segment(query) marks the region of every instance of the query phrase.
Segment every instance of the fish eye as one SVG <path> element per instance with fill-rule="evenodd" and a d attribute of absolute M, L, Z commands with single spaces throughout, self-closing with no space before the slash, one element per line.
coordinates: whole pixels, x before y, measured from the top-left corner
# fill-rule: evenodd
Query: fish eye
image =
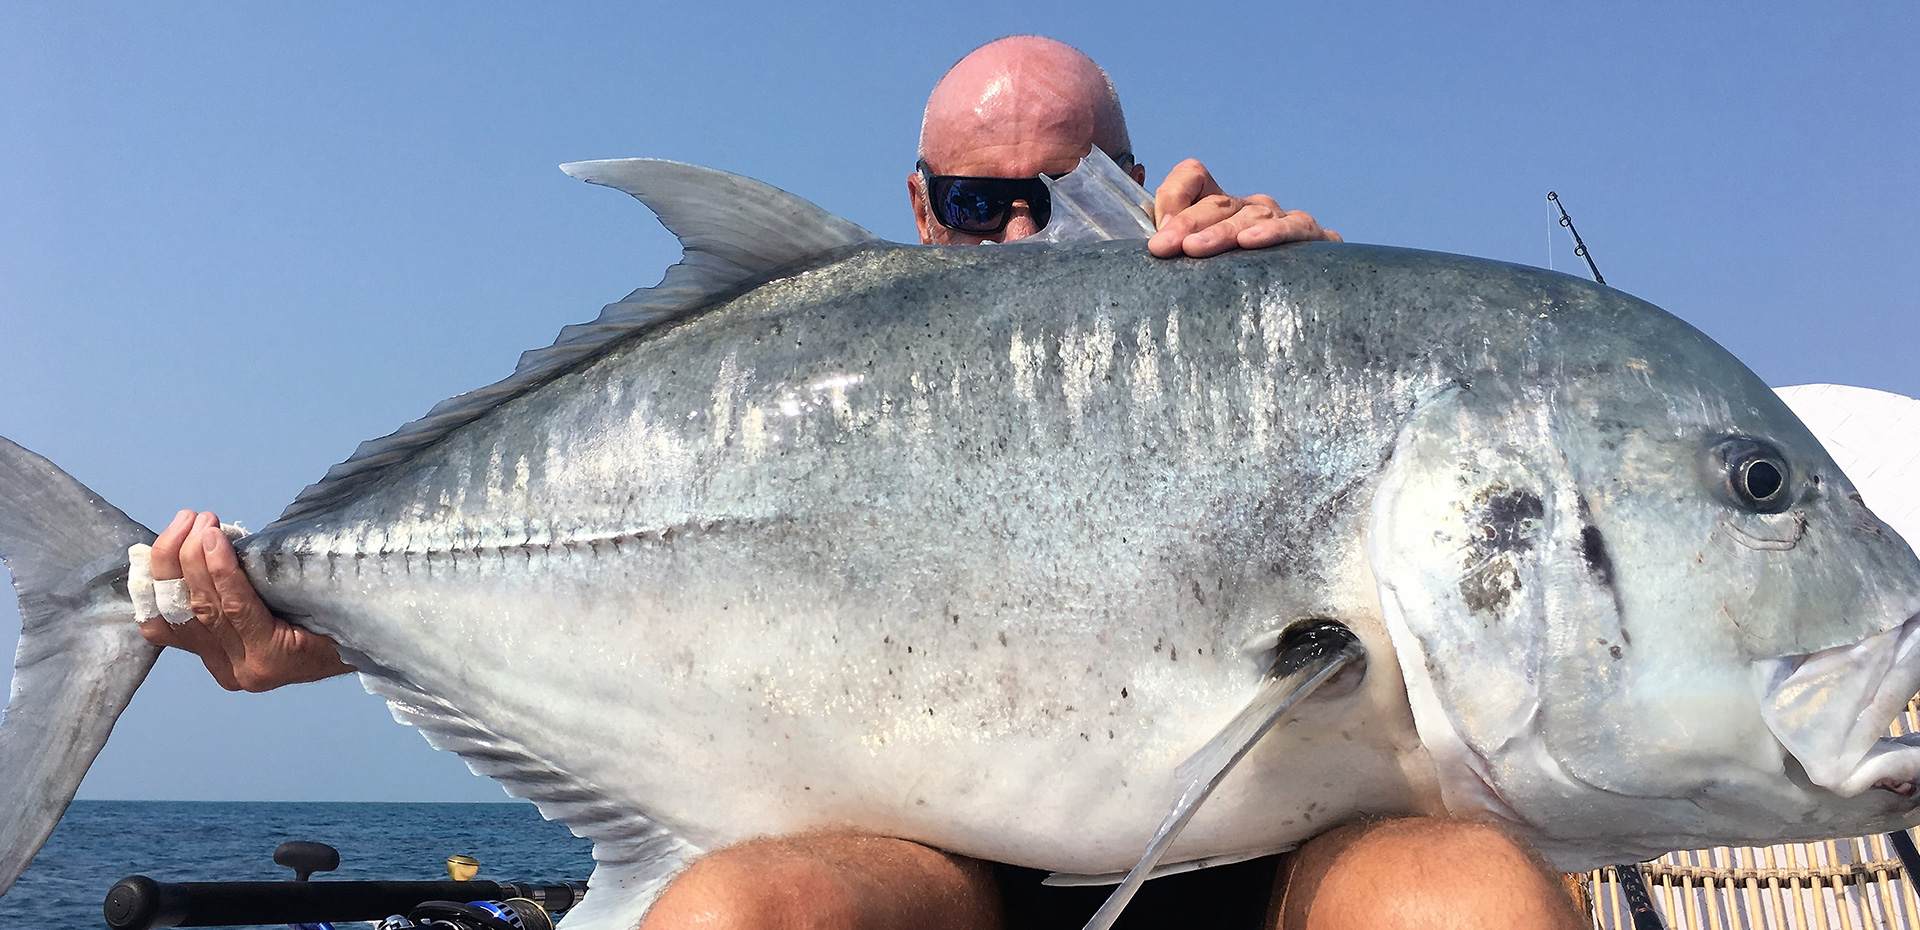
<path fill-rule="evenodd" d="M 1782 453 L 1769 443 L 1747 437 L 1730 437 L 1715 445 L 1713 458 L 1724 483 L 1724 487 L 1733 504 L 1757 513 L 1778 513 L 1786 510 L 1792 498 L 1788 488 L 1791 470 Z"/>

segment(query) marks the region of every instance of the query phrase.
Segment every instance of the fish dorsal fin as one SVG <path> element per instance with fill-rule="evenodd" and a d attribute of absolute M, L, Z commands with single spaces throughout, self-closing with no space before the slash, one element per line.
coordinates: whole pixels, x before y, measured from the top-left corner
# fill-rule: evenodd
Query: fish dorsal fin
<path fill-rule="evenodd" d="M 684 259 L 669 268 L 658 286 L 636 290 L 620 301 L 607 305 L 593 322 L 564 327 L 553 345 L 524 353 L 511 376 L 485 387 L 444 400 L 422 417 L 381 438 L 362 443 L 351 457 L 301 492 L 273 525 L 280 525 L 317 515 L 370 484 L 415 454 L 505 402 L 601 356 L 629 336 L 698 311 L 726 297 L 799 268 L 881 240 L 868 231 L 797 196 L 755 180 L 701 166 L 656 159 L 619 159 L 570 163 L 560 167 L 571 176 L 627 192 L 645 203 L 682 242 Z"/>
<path fill-rule="evenodd" d="M 615 159 L 567 163 L 560 169 L 578 179 L 624 191 L 647 205 L 680 241 L 686 253 L 681 264 L 703 270 L 717 280 L 737 282 L 756 278 L 813 257 L 877 240 L 872 233 L 801 198 L 760 181 L 706 167 L 657 159 Z"/>

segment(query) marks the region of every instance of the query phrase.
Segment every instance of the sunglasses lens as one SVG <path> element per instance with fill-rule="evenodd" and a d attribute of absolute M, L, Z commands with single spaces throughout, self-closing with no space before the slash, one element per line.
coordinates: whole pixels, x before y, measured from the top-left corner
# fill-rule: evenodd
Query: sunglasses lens
<path fill-rule="evenodd" d="M 958 230 L 983 233 L 996 231 L 1004 224 L 1005 216 L 1011 202 L 1003 186 L 984 181 L 968 179 L 937 179 L 932 198 L 943 224 Z"/>
<path fill-rule="evenodd" d="M 1051 203 L 1050 194 L 1042 183 L 1036 181 L 1032 183 L 1036 191 L 1028 199 L 1029 211 L 1036 229 L 1044 229 L 1049 225 L 1051 214 Z"/>
<path fill-rule="evenodd" d="M 940 222 L 949 228 L 970 233 L 987 234 L 997 232 L 1005 226 L 1014 200 L 1025 200 L 1036 226 L 1044 228 L 1050 219 L 1051 203 L 1045 187 L 1038 180 L 944 176 L 935 176 L 930 179 L 930 198 Z"/>

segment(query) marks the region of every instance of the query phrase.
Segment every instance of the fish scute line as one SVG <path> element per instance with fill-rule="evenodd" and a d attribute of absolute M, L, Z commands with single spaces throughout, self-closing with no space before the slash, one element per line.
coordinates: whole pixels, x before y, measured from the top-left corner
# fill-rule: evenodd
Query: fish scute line
<path fill-rule="evenodd" d="M 309 569 L 308 560 L 324 559 L 326 571 L 330 576 L 342 567 L 338 560 L 352 557 L 357 572 L 359 563 L 366 558 L 447 558 L 525 555 L 563 553 L 602 554 L 607 546 L 616 554 L 622 545 L 653 545 L 669 543 L 688 532 L 711 533 L 748 525 L 762 526 L 785 521 L 724 519 L 705 521 L 690 521 L 665 527 L 588 535 L 555 536 L 508 543 L 441 546 L 389 545 L 372 552 L 356 546 L 335 547 L 310 538 L 271 547 L 263 554 L 269 568 L 291 567 L 302 574 Z"/>

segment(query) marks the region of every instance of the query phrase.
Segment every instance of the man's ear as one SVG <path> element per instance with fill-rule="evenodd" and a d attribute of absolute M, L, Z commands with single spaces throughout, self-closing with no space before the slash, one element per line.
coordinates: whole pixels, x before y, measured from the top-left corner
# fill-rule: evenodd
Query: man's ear
<path fill-rule="evenodd" d="M 931 235 L 931 224 L 933 223 L 924 189 L 924 179 L 917 170 L 909 174 L 908 181 L 909 193 L 921 244 L 934 244 Z"/>
<path fill-rule="evenodd" d="M 1144 165 L 1136 162 L 1129 170 L 1130 176 L 1139 184 L 1144 188 L 1144 184 L 1146 176 Z"/>

